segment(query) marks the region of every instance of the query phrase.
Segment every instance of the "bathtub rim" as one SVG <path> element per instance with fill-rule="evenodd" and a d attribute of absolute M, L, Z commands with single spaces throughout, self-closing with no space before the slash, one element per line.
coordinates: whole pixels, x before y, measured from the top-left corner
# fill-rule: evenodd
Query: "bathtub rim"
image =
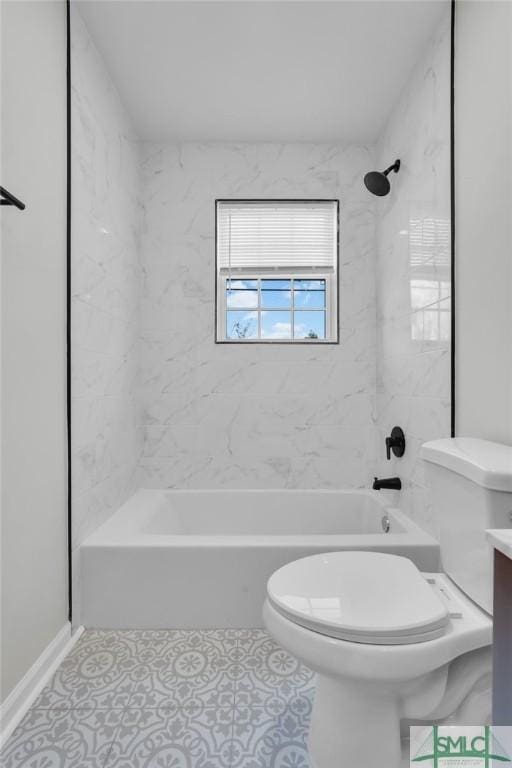
<path fill-rule="evenodd" d="M 381 546 L 397 548 L 406 544 L 403 537 L 407 537 L 407 544 L 428 547 L 438 547 L 439 543 L 435 537 L 425 531 L 411 518 L 375 491 L 368 489 L 148 489 L 140 488 L 133 494 L 100 526 L 79 545 L 80 549 L 111 547 L 173 548 L 192 547 L 256 547 L 278 548 L 283 546 L 320 547 L 327 551 L 330 546 L 336 548 L 341 546 L 361 549 L 363 545 L 371 549 Z M 302 493 L 317 495 L 363 496 L 369 498 L 379 507 L 383 514 L 395 520 L 404 529 L 400 532 L 357 533 L 301 534 L 190 534 L 148 533 L 140 529 L 140 509 L 136 506 L 149 496 L 154 501 L 156 496 L 171 494 L 190 494 L 205 495 L 226 494 L 261 494 L 276 493 L 284 495 Z"/>

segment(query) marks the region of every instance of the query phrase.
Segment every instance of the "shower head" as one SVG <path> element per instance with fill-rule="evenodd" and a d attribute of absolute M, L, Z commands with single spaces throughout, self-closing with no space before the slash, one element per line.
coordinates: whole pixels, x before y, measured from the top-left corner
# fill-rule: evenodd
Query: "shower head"
<path fill-rule="evenodd" d="M 379 196 L 384 196 L 388 194 L 390 190 L 390 183 L 387 177 L 391 171 L 398 172 L 400 168 L 400 160 L 398 159 L 383 172 L 373 171 L 366 174 L 364 180 L 365 185 L 372 194 Z"/>

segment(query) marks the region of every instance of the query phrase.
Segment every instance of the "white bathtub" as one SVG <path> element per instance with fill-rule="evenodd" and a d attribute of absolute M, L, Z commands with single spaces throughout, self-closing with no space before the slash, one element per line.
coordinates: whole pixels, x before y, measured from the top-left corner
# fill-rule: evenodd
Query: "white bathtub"
<path fill-rule="evenodd" d="M 79 558 L 79 621 L 88 627 L 121 628 L 217 628 L 262 626 L 261 613 L 267 580 L 274 570 L 295 559 L 319 552 L 354 549 L 386 551 L 410 557 L 422 571 L 435 571 L 438 566 L 438 543 L 397 510 L 386 505 L 384 498 L 374 491 L 242 491 L 140 490 L 81 546 Z M 384 516 L 389 519 L 390 529 L 386 534 L 381 523 Z"/>

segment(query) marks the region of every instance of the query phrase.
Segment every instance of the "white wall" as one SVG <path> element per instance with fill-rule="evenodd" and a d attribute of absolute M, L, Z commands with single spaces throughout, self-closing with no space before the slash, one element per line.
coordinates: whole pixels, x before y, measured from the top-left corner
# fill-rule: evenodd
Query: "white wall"
<path fill-rule="evenodd" d="M 73 5 L 71 18 L 72 34 L 72 308 L 72 404 L 73 550 L 115 511 L 134 490 L 135 470 L 140 452 L 137 424 L 136 384 L 140 273 L 138 243 L 140 227 L 138 142 L 120 99 L 77 9 Z"/>
<path fill-rule="evenodd" d="M 374 166 L 373 150 L 367 147 L 296 144 L 214 144 L 148 145 L 143 150 L 143 200 L 141 330 L 141 387 L 144 451 L 139 470 L 139 485 L 146 487 L 235 487 L 242 488 L 367 486 L 372 477 L 374 436 L 375 366 L 374 198 L 363 188 L 362 174 Z M 340 345 L 218 345 L 214 344 L 215 314 L 215 198 L 340 198 Z"/>
<path fill-rule="evenodd" d="M 2 267 L 2 662 L 1 696 L 3 701 L 67 620 L 66 475 L 66 340 L 66 13 L 64 2 L 1 2 L 2 107 L 1 183 L 27 204 L 24 212 L 8 207 L 1 207 Z"/>
<path fill-rule="evenodd" d="M 512 3 L 489 1 L 483 2 L 458 2 L 456 11 L 455 86 L 456 256 L 456 366 L 456 430 L 459 435 L 470 435 L 512 444 L 512 63 Z"/>
<path fill-rule="evenodd" d="M 378 473 L 384 476 L 396 474 L 402 478 L 402 490 L 397 498 L 401 507 L 425 527 L 430 528 L 428 497 L 419 452 L 421 444 L 427 440 L 450 435 L 450 301 L 451 289 L 450 266 L 450 8 L 447 2 L 445 15 L 392 112 L 378 144 L 378 168 L 388 167 L 396 158 L 402 159 L 399 174 L 390 174 L 391 190 L 389 196 L 378 201 L 377 256 L 377 353 Z M 402 458 L 385 459 L 385 439 L 395 425 L 402 426 L 406 436 L 406 453 Z"/>

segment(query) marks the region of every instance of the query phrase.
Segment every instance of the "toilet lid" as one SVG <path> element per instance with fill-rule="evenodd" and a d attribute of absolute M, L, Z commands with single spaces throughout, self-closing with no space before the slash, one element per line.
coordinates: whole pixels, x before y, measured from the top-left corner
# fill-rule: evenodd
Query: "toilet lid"
<path fill-rule="evenodd" d="M 384 644 L 403 644 L 421 642 L 443 635 L 449 620 L 449 611 L 413 563 L 406 557 L 374 552 L 349 552 L 345 551 L 315 555 L 287 564 L 272 575 L 267 586 L 269 600 L 278 611 L 292 621 L 307 628 L 332 637 L 361 643 Z"/>

